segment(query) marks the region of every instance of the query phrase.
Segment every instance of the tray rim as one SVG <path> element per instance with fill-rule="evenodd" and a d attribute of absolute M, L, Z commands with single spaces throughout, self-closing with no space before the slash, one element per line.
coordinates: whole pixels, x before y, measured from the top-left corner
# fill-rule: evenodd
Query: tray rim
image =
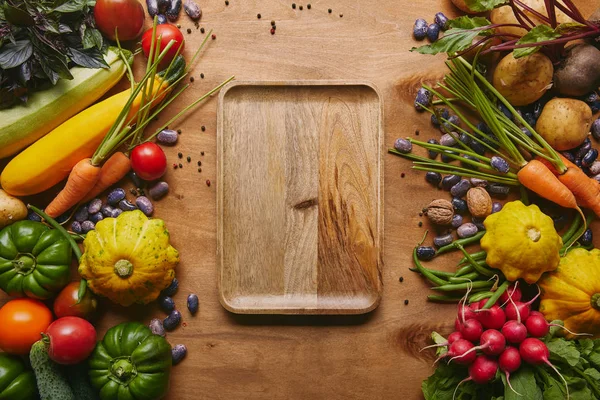
<path fill-rule="evenodd" d="M 384 192 L 384 160 L 385 150 L 384 113 L 383 97 L 376 84 L 365 80 L 242 80 L 238 81 L 234 80 L 225 85 L 219 92 L 217 110 L 217 151 L 216 174 L 217 180 L 216 203 L 217 219 L 216 235 L 217 243 L 216 249 L 217 279 L 217 286 L 219 301 L 222 307 L 233 314 L 250 314 L 259 315 L 263 314 L 282 315 L 359 315 L 368 313 L 376 309 L 381 302 L 383 294 L 383 282 L 381 278 L 384 265 Z M 379 264 L 380 288 L 376 293 L 375 299 L 369 306 L 358 309 L 347 308 L 345 309 L 301 307 L 289 308 L 243 308 L 232 305 L 225 297 L 222 288 L 223 255 L 221 250 L 223 241 L 223 187 L 222 183 L 223 165 L 223 146 L 224 106 L 225 98 L 231 89 L 239 87 L 251 87 L 249 86 L 266 87 L 282 87 L 289 86 L 293 87 L 308 86 L 320 87 L 331 86 L 363 86 L 372 90 L 377 96 L 379 107 L 378 134 L 378 147 L 379 155 L 378 174 L 379 178 L 378 193 L 377 217 L 379 242 Z"/>

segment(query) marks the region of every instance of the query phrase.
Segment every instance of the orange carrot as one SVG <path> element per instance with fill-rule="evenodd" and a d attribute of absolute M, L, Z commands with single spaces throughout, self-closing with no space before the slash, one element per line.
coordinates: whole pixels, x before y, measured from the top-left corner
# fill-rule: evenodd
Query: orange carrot
<path fill-rule="evenodd" d="M 116 152 L 102 165 L 99 178 L 95 185 L 85 196 L 81 201 L 83 202 L 88 201 L 97 196 L 105 190 L 119 181 L 127 174 L 131 167 L 130 159 L 122 152 Z"/>
<path fill-rule="evenodd" d="M 94 186 L 98 180 L 100 175 L 100 168 L 91 164 L 91 158 L 85 158 L 77 163 L 73 168 L 69 176 L 65 186 L 46 208 L 45 211 L 48 215 L 54 218 L 62 214 L 78 203 Z"/>
<path fill-rule="evenodd" d="M 578 208 L 575 196 L 553 173 L 545 164 L 535 159 L 528 162 L 525 166 L 521 168 L 517 174 L 518 179 L 521 184 L 539 195 L 563 207 L 576 209 Z"/>

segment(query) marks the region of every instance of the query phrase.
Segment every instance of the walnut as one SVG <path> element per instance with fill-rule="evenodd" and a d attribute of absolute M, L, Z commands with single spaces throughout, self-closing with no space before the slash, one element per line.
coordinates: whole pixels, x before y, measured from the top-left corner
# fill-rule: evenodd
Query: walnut
<path fill-rule="evenodd" d="M 492 210 L 492 200 L 488 192 L 484 188 L 480 187 L 470 188 L 467 193 L 466 198 L 468 207 L 470 212 L 472 216 L 480 218 L 484 218 L 491 214 Z"/>
<path fill-rule="evenodd" d="M 451 224 L 454 214 L 454 208 L 451 202 L 443 199 L 433 200 L 426 208 L 426 214 L 430 221 L 435 224 L 442 225 L 447 225 Z"/>

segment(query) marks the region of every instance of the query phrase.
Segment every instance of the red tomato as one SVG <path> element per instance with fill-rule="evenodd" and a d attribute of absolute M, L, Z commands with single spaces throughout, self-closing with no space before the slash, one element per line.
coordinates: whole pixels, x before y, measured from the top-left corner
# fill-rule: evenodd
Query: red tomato
<path fill-rule="evenodd" d="M 134 171 L 141 179 L 150 181 L 155 180 L 163 176 L 166 171 L 167 165 L 167 160 L 164 151 L 156 144 L 152 142 L 146 142 L 135 147 L 130 154 L 131 164 Z"/>
<path fill-rule="evenodd" d="M 125 41 L 132 40 L 138 37 L 142 30 L 145 16 L 143 6 L 136 0 L 97 0 L 94 9 L 94 15 L 97 28 L 107 37 L 112 40 L 116 39 L 115 30 L 120 41 Z"/>
<path fill-rule="evenodd" d="M 48 327 L 51 323 L 53 318 L 51 312 L 41 301 L 27 298 L 23 298 L 7 302 L 0 310 L 0 347 L 6 352 L 12 354 L 27 354 L 34 343 L 42 338 L 42 334 Z"/>
<path fill-rule="evenodd" d="M 171 40 L 176 41 L 169 49 L 162 61 L 160 66 L 167 66 L 176 55 L 180 47 L 179 55 L 183 53 L 185 42 L 182 32 L 178 28 L 173 25 L 167 24 L 162 24 L 156 26 L 156 38 L 161 37 L 160 51 L 162 52 Z M 150 50 L 152 39 L 152 28 L 151 28 L 144 32 L 141 42 L 143 51 L 145 56 L 148 57 Z"/>
<path fill-rule="evenodd" d="M 56 320 L 49 326 L 45 333 L 49 340 L 48 354 L 51 359 L 59 364 L 70 365 L 79 363 L 85 360 L 91 353 L 95 347 L 96 343 L 96 329 L 87 321 L 78 317 L 68 316 Z"/>
<path fill-rule="evenodd" d="M 88 288 L 82 300 L 78 303 L 79 297 L 78 299 L 79 281 L 69 283 L 59 294 L 54 301 L 53 310 L 57 318 L 61 318 L 67 316 L 75 316 L 90 320 L 96 312 L 97 304 L 97 300 L 94 294 Z"/>

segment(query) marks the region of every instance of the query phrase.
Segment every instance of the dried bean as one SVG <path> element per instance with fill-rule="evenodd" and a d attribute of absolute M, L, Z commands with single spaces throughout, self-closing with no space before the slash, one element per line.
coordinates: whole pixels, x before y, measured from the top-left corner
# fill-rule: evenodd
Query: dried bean
<path fill-rule="evenodd" d="M 439 37 L 440 30 L 440 26 L 435 23 L 431 23 L 427 28 L 427 37 L 431 42 L 435 42 Z"/>
<path fill-rule="evenodd" d="M 71 216 L 72 209 L 69 210 L 56 218 L 54 219 L 60 224 L 61 224 L 67 221 Z"/>
<path fill-rule="evenodd" d="M 95 229 L 95 225 L 92 221 L 88 220 L 84 221 L 81 224 L 82 233 L 87 233 L 90 231 Z"/>
<path fill-rule="evenodd" d="M 450 233 L 445 235 L 437 236 L 433 239 L 434 245 L 439 248 L 439 247 L 447 245 L 453 242 L 454 238 L 452 234 Z"/>
<path fill-rule="evenodd" d="M 423 19 L 416 19 L 413 28 L 413 35 L 416 40 L 422 40 L 426 37 L 427 33 L 427 26 L 428 28 L 427 22 Z"/>
<path fill-rule="evenodd" d="M 107 197 L 107 203 L 111 206 L 116 206 L 119 202 L 125 198 L 126 194 L 125 190 L 121 188 L 117 188 L 115 189 L 114 189 L 110 192 L 109 193 Z"/>
<path fill-rule="evenodd" d="M 442 179 L 442 178 L 441 174 L 437 172 L 432 172 L 430 171 L 426 173 L 425 178 L 426 181 L 436 187 L 438 186 Z"/>
<path fill-rule="evenodd" d="M 158 14 L 157 19 L 157 25 L 166 24 L 168 23 L 168 21 L 167 17 L 163 14 Z"/>
<path fill-rule="evenodd" d="M 90 214 L 89 216 L 89 220 L 93 222 L 95 224 L 104 219 L 104 215 L 100 212 L 96 212 L 98 213 Z"/>
<path fill-rule="evenodd" d="M 592 148 L 592 144 L 590 139 L 588 136 L 580 146 L 576 148 L 576 150 L 574 154 L 576 159 L 580 159 L 584 157 L 588 151 Z"/>
<path fill-rule="evenodd" d="M 95 198 L 89 202 L 87 209 L 89 214 L 94 214 L 100 212 L 102 205 L 102 200 L 98 198 Z"/>
<path fill-rule="evenodd" d="M 111 213 L 111 217 L 113 218 L 117 218 L 118 216 L 122 214 L 123 210 L 122 210 L 119 208 L 114 208 Z"/>
<path fill-rule="evenodd" d="M 464 160 L 460 161 L 461 166 L 466 167 L 464 168 L 469 168 L 476 171 L 480 169 L 479 168 L 471 163 L 466 162 L 465 160 L 469 160 L 478 163 L 481 161 L 479 159 L 471 155 L 467 154 L 463 154 L 462 156 Z"/>
<path fill-rule="evenodd" d="M 446 30 L 448 27 L 449 19 L 441 12 L 439 12 L 435 14 L 434 18 L 434 22 L 439 26 L 441 30 Z"/>
<path fill-rule="evenodd" d="M 169 21 L 173 22 L 177 20 L 178 19 L 182 4 L 182 0 L 170 0 L 168 8 L 167 8 L 165 13 Z"/>
<path fill-rule="evenodd" d="M 501 173 L 508 173 L 510 169 L 510 165 L 508 163 L 504 158 L 497 156 L 492 156 L 490 161 L 490 165 L 497 171 Z"/>
<path fill-rule="evenodd" d="M 497 195 L 504 196 L 508 194 L 510 190 L 508 186 L 500 184 L 492 183 L 494 184 L 490 184 L 487 188 L 488 192 L 492 195 Z"/>
<path fill-rule="evenodd" d="M 145 187 L 145 181 L 144 181 L 132 170 L 127 173 L 128 178 L 129 178 L 136 188 L 141 188 Z"/>
<path fill-rule="evenodd" d="M 414 104 L 416 110 L 419 111 L 424 111 L 424 107 L 428 107 L 431 105 L 432 97 L 432 93 L 426 89 L 424 88 L 419 88 L 417 92 L 417 93 Z"/>
<path fill-rule="evenodd" d="M 102 213 L 104 217 L 111 217 L 113 209 L 114 208 L 109 205 L 103 205 L 101 209 L 101 213 Z"/>
<path fill-rule="evenodd" d="M 29 210 L 27 215 L 27 219 L 32 221 L 41 222 L 42 220 L 42 219 L 38 214 L 31 210 Z"/>
<path fill-rule="evenodd" d="M 163 320 L 163 324 L 164 328 L 168 331 L 172 331 L 173 330 L 180 324 L 181 320 L 181 314 L 178 310 L 174 310 Z"/>
<path fill-rule="evenodd" d="M 73 221 L 71 224 L 71 231 L 75 233 L 79 234 L 83 232 L 81 225 L 82 224 L 78 221 Z"/>
<path fill-rule="evenodd" d="M 187 300 L 187 307 L 191 314 L 196 314 L 198 310 L 199 306 L 199 300 L 197 295 L 195 294 L 189 294 Z"/>
<path fill-rule="evenodd" d="M 158 299 L 158 303 L 161 309 L 166 312 L 168 313 L 172 312 L 175 308 L 175 302 L 172 297 L 168 296 L 161 295 Z"/>
<path fill-rule="evenodd" d="M 139 209 L 147 216 L 151 216 L 154 210 L 153 204 L 151 202 L 147 197 L 143 196 L 139 196 L 136 200 L 136 204 Z"/>
<path fill-rule="evenodd" d="M 566 151 L 561 152 L 561 153 L 565 158 L 571 162 L 574 162 L 575 160 L 575 156 L 572 152 Z"/>
<path fill-rule="evenodd" d="M 163 129 L 157 136 L 157 140 L 160 144 L 167 145 L 173 145 L 177 143 L 179 135 L 178 135 L 177 131 L 170 129 Z"/>
<path fill-rule="evenodd" d="M 185 0 L 184 5 L 184 10 L 189 17 L 193 20 L 197 20 L 201 18 L 202 14 L 201 8 L 200 7 L 195 1 L 191 0 Z"/>
<path fill-rule="evenodd" d="M 451 147 L 456 145 L 457 143 L 455 136 L 447 133 L 447 134 L 442 135 L 440 139 L 440 143 L 442 146 L 446 146 Z"/>
<path fill-rule="evenodd" d="M 472 223 L 477 227 L 478 231 L 482 231 L 485 230 L 485 226 L 484 226 L 483 222 L 485 218 L 472 217 Z"/>
<path fill-rule="evenodd" d="M 456 197 L 453 197 L 451 201 L 452 206 L 453 206 L 456 213 L 463 215 L 467 213 L 468 211 L 468 203 L 464 200 L 460 198 Z"/>
<path fill-rule="evenodd" d="M 423 261 L 430 260 L 435 256 L 436 252 L 436 251 L 433 247 L 429 246 L 419 246 L 416 250 L 418 259 Z"/>
<path fill-rule="evenodd" d="M 438 157 L 439 152 L 432 149 L 428 149 L 428 156 L 430 159 L 434 159 Z M 439 142 L 435 139 L 432 138 L 427 141 L 427 143 L 432 144 L 439 144 Z"/>
<path fill-rule="evenodd" d="M 463 223 L 463 218 L 461 215 L 457 214 L 456 213 L 453 217 L 451 224 L 452 227 L 456 229 L 456 228 L 460 227 Z"/>
<path fill-rule="evenodd" d="M 477 234 L 478 230 L 477 226 L 473 223 L 465 223 L 458 228 L 457 231 L 459 238 L 466 238 L 471 237 Z"/>
<path fill-rule="evenodd" d="M 591 128 L 591 132 L 594 138 L 598 140 L 600 140 L 600 118 L 598 118 L 592 123 Z"/>
<path fill-rule="evenodd" d="M 172 347 L 172 365 L 176 365 L 184 359 L 187 354 L 187 349 L 185 345 L 181 344 L 178 344 Z"/>
<path fill-rule="evenodd" d="M 164 337 L 166 336 L 166 333 L 162 323 L 160 319 L 155 318 L 151 320 L 148 327 L 149 327 L 153 334 L 158 335 Z"/>
<path fill-rule="evenodd" d="M 492 214 L 497 212 L 501 211 L 502 207 L 503 207 L 502 203 L 498 202 L 493 202 L 492 205 Z"/>
<path fill-rule="evenodd" d="M 169 190 L 169 186 L 167 182 L 161 181 L 160 181 L 150 188 L 148 193 L 153 200 L 158 200 L 162 198 L 167 194 Z"/>
<path fill-rule="evenodd" d="M 465 196 L 468 191 L 471 187 L 469 180 L 465 179 L 461 179 L 458 183 L 451 187 L 450 192 L 452 196 L 461 198 Z"/>
<path fill-rule="evenodd" d="M 397 138 L 394 144 L 394 147 L 398 152 L 406 154 L 406 153 L 410 153 L 412 150 L 412 144 L 409 140 L 402 138 Z"/>
<path fill-rule="evenodd" d="M 174 278 L 168 287 L 163 290 L 162 293 L 163 294 L 167 296 L 173 296 L 175 295 L 177 291 L 179 286 L 178 279 L 176 278 Z"/>
<path fill-rule="evenodd" d="M 440 108 L 438 108 L 435 113 L 431 115 L 431 121 L 433 125 L 438 126 L 440 125 L 443 120 L 447 120 L 450 116 L 448 109 L 444 108 L 438 109 Z"/>
<path fill-rule="evenodd" d="M 128 200 L 126 199 L 124 199 L 120 201 L 118 207 L 123 211 L 132 211 L 137 209 L 137 207 Z"/>
<path fill-rule="evenodd" d="M 443 189 L 448 191 L 456 184 L 461 181 L 461 177 L 457 175 L 446 175 L 442 180 L 442 187 Z"/>
<path fill-rule="evenodd" d="M 158 4 L 157 0 L 146 0 L 147 7 L 148 13 L 151 17 L 153 17 L 158 14 L 159 10 L 158 8 Z"/>
<path fill-rule="evenodd" d="M 488 185 L 488 181 L 483 179 L 475 178 L 471 178 L 470 181 L 472 187 L 485 187 Z"/>
<path fill-rule="evenodd" d="M 593 238 L 593 231 L 589 228 L 587 228 L 582 235 L 580 239 L 580 241 L 583 246 L 588 246 L 592 244 Z"/>
<path fill-rule="evenodd" d="M 75 221 L 80 222 L 80 223 L 88 219 L 89 215 L 88 208 L 84 206 L 82 206 L 75 212 L 74 217 Z"/>
<path fill-rule="evenodd" d="M 582 164 L 584 167 L 588 167 L 592 165 L 592 163 L 594 163 L 598 157 L 598 150 L 594 148 L 592 148 L 583 156 L 582 160 Z"/>
<path fill-rule="evenodd" d="M 460 121 L 457 115 L 452 115 L 446 120 L 448 121 L 444 122 L 440 125 L 440 129 L 442 133 L 446 133 L 453 132 L 457 129 L 453 125 L 459 126 L 460 125 Z"/>
<path fill-rule="evenodd" d="M 596 160 L 598 161 L 594 161 L 589 167 L 589 170 L 591 174 L 591 175 L 595 175 L 600 174 L 600 161 Z"/>
<path fill-rule="evenodd" d="M 455 159 L 451 157 L 447 154 L 451 154 L 456 155 L 458 154 L 458 152 L 445 150 L 445 151 L 442 152 L 441 157 L 441 161 L 445 163 L 448 163 L 454 160 Z"/>

